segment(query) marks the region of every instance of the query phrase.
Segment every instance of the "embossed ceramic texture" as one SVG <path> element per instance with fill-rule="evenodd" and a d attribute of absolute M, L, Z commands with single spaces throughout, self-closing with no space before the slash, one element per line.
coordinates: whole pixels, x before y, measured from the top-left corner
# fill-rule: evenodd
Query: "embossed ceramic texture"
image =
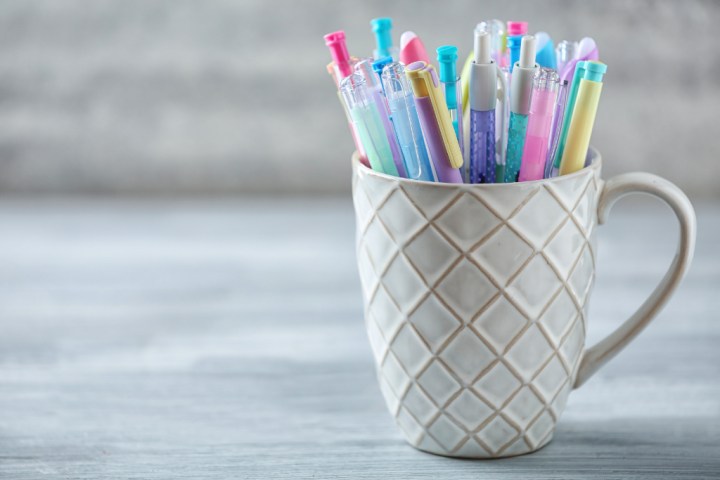
<path fill-rule="evenodd" d="M 666 202 L 680 204 L 682 253 L 649 301 L 653 308 L 643 312 L 643 308 L 605 341 L 587 352 L 588 361 L 583 360 L 589 296 L 593 285 L 596 257 L 595 231 L 598 221 L 598 202 L 604 187 L 599 156 L 595 151 L 592 165 L 574 174 L 542 181 L 491 185 L 455 185 L 407 181 L 373 172 L 354 161 L 353 192 L 357 226 L 357 255 L 364 300 L 367 331 L 377 367 L 380 388 L 389 409 L 407 441 L 418 449 L 449 456 L 481 458 L 509 456 L 531 452 L 550 442 L 571 390 L 627 343 L 651 319 L 680 280 L 692 256 L 695 224 L 691 206 L 682 193 L 666 181 L 675 196 Z M 621 195 L 659 178 L 643 174 L 640 184 L 623 182 L 614 189 Z"/>

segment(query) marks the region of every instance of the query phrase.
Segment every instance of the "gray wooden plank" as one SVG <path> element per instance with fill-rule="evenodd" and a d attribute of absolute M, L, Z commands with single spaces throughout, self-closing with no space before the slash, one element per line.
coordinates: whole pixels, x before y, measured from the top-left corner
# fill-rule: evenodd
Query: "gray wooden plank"
<path fill-rule="evenodd" d="M 714 203 L 700 207 L 697 259 L 676 297 L 643 335 L 572 396 L 553 442 L 537 454 L 499 461 L 458 461 L 417 452 L 403 442 L 391 420 L 375 382 L 371 354 L 366 341 L 354 257 L 352 212 L 348 200 L 269 200 L 163 201 L 0 201 L 0 371 L 0 478 L 478 478 L 717 478 L 720 474 L 720 309 L 720 260 L 714 250 L 720 239 L 720 214 Z M 590 317 L 590 343 L 608 332 L 642 300 L 670 262 L 676 234 L 671 213 L 651 203 L 619 203 L 608 225 L 600 230 L 600 267 Z"/>

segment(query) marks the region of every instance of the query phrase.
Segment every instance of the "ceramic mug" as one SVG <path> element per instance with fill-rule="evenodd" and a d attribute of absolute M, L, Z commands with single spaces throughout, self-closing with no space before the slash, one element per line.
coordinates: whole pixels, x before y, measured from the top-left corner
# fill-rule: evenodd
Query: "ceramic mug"
<path fill-rule="evenodd" d="M 666 180 L 647 173 L 627 173 L 605 182 L 601 178 L 601 157 L 592 149 L 590 166 L 570 175 L 530 182 L 481 185 L 419 182 L 373 172 L 353 157 L 353 196 L 356 215 L 358 267 L 363 291 L 366 326 L 376 364 L 380 387 L 389 409 L 407 441 L 420 450 L 453 457 L 488 458 L 512 456 L 532 452 L 549 443 L 570 393 L 631 341 L 661 309 L 680 282 L 692 259 L 697 225 L 692 205 L 682 191 Z M 646 192 L 667 202 L 679 220 L 680 236 L 677 254 L 662 282 L 631 318 L 598 344 L 584 350 L 588 305 L 596 268 L 596 225 L 605 221 L 613 204 L 627 193 Z"/>

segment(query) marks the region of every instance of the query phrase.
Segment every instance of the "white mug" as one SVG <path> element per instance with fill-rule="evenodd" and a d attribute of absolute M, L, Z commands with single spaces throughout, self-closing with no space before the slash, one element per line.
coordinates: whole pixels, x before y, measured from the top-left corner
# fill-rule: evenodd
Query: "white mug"
<path fill-rule="evenodd" d="M 591 150 L 591 165 L 575 173 L 550 179 L 510 184 L 445 184 L 414 181 L 373 172 L 353 157 L 353 196 L 356 215 L 358 265 L 363 293 L 367 331 L 376 363 L 380 388 L 388 406 L 407 442 L 420 450 L 453 457 L 494 458 L 530 453 L 549 443 L 571 390 L 583 384 L 593 373 L 629 343 L 646 326 L 668 300 L 689 267 L 695 245 L 696 221 L 692 205 L 684 194 L 670 182 L 648 173 L 625 173 L 606 182 L 601 179 L 601 159 L 597 151 Z M 680 235 L 677 253 L 665 277 L 641 307 L 613 333 L 593 347 L 585 349 L 588 302 L 593 285 L 596 257 L 596 225 L 604 222 L 613 204 L 623 195 L 637 192 L 649 193 L 667 202 L 679 219 Z"/>

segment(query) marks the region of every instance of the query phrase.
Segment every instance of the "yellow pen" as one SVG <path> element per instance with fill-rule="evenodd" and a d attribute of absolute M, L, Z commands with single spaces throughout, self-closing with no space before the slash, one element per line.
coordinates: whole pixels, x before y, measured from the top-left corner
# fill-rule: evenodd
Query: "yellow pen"
<path fill-rule="evenodd" d="M 421 127 L 431 159 L 434 165 L 438 181 L 448 183 L 464 183 L 460 170 L 463 164 L 463 157 L 443 94 L 439 87 L 439 80 L 436 72 L 432 66 L 421 60 L 410 64 L 405 69 L 412 86 Z"/>
<path fill-rule="evenodd" d="M 585 162 L 602 88 L 602 78 L 608 68 L 605 64 L 593 61 L 587 61 L 585 68 L 585 74 L 580 82 L 576 100 L 571 119 L 560 167 L 560 175 L 570 174 L 583 168 Z"/>

